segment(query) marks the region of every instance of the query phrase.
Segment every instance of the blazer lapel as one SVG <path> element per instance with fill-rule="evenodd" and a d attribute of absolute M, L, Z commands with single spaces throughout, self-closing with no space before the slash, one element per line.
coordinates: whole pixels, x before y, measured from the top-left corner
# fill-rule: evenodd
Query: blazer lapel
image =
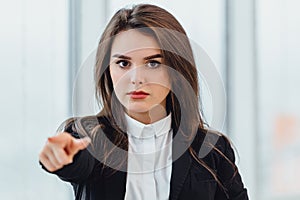
<path fill-rule="evenodd" d="M 117 171 L 112 175 L 106 178 L 105 183 L 105 199 L 110 200 L 119 200 L 117 199 L 123 200 L 125 196 L 126 189 L 126 185 L 127 173 L 122 171 Z"/>
<path fill-rule="evenodd" d="M 184 152 L 177 160 L 176 158 L 179 154 L 180 153 L 179 149 L 183 149 L 181 148 L 186 145 L 184 145 L 175 142 L 174 144 L 173 142 L 173 153 L 172 151 L 173 156 L 172 173 L 171 177 L 170 196 L 169 200 L 177 200 L 184 184 L 186 178 L 188 174 L 191 164 L 191 158 L 188 149 L 184 151 Z"/>
<path fill-rule="evenodd" d="M 105 191 L 104 194 L 104 199 L 109 200 L 124 200 L 126 190 L 127 172 L 127 164 L 128 160 L 126 158 L 126 160 L 122 165 L 121 170 L 117 171 L 114 171 L 116 170 L 110 168 L 104 169 L 103 174 Z M 105 129 L 104 130 L 105 135 L 105 139 L 109 139 L 111 141 L 115 141 L 115 134 L 111 134 L 115 131 L 110 125 L 110 124 L 109 120 L 103 117 L 104 118 L 98 118 L 100 124 L 104 124 Z M 117 158 L 121 156 L 122 157 L 124 156 L 123 151 L 118 152 L 117 150 L 116 155 L 111 155 L 111 157 L 113 157 Z M 125 153 L 128 150 L 123 147 L 118 147 L 124 150 Z M 117 166 L 120 163 L 116 163 Z"/>

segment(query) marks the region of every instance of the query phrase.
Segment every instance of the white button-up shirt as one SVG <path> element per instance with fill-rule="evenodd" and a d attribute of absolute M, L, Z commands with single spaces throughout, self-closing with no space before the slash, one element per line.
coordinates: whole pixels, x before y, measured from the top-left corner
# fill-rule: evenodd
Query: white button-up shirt
<path fill-rule="evenodd" d="M 129 141 L 128 154 L 128 168 L 126 188 L 125 199 L 128 200 L 165 200 L 169 199 L 170 185 L 172 166 L 172 141 L 171 118 L 171 113 L 168 116 L 154 123 L 145 125 L 126 115 L 128 140 Z"/>

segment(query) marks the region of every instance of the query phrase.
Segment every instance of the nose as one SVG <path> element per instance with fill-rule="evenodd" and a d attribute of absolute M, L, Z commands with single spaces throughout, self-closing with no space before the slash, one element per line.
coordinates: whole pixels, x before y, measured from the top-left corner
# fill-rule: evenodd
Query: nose
<path fill-rule="evenodd" d="M 141 85 L 145 83 L 145 78 L 144 73 L 142 69 L 142 67 L 134 67 L 130 72 L 130 79 L 132 84 L 137 85 Z"/>

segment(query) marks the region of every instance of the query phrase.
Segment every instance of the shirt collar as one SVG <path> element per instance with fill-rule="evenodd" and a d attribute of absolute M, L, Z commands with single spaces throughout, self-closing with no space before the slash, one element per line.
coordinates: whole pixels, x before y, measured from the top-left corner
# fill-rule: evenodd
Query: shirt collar
<path fill-rule="evenodd" d="M 169 115 L 162 119 L 151 124 L 144 124 L 132 118 L 125 113 L 125 117 L 127 124 L 127 134 L 134 137 L 142 139 L 150 138 L 154 136 L 158 137 L 164 134 L 165 133 L 170 131 L 171 127 L 171 112 Z"/>

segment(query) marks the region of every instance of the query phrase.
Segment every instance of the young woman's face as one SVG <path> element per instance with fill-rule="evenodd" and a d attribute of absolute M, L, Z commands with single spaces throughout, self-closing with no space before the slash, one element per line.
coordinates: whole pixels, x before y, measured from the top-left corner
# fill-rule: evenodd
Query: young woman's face
<path fill-rule="evenodd" d="M 146 113 L 158 107 L 166 109 L 166 98 L 170 90 L 170 81 L 166 67 L 162 63 L 163 60 L 160 48 L 156 41 L 153 37 L 142 33 L 136 30 L 131 30 L 127 31 L 124 31 L 117 35 L 113 42 L 111 51 L 110 66 L 109 68 L 115 92 L 118 99 L 126 109 L 127 113 L 131 115 Z"/>

